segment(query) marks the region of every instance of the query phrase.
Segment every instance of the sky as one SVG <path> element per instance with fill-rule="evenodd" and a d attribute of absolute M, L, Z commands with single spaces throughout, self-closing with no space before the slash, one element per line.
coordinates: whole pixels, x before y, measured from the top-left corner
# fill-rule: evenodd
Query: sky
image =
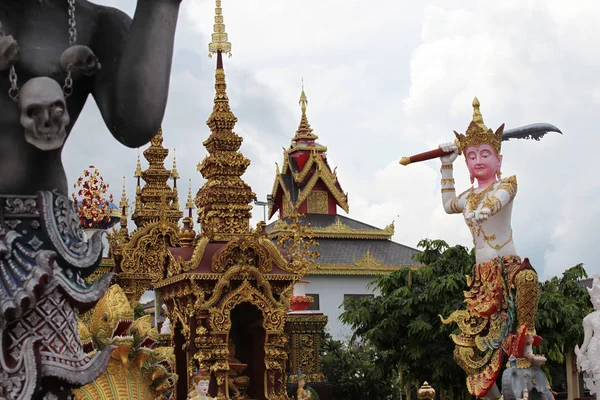
<path fill-rule="evenodd" d="M 230 105 L 239 120 L 234 131 L 245 139 L 240 151 L 252 162 L 243 177 L 262 201 L 272 190 L 276 163 L 283 164 L 283 147 L 288 147 L 300 120 L 299 98 L 303 79 L 308 102 L 307 116 L 321 144 L 328 146 L 328 159 L 349 199 L 350 217 L 382 228 L 395 221 L 395 241 L 413 247 L 424 237 L 472 247 L 471 235 L 460 215 L 446 215 L 441 205 L 439 159 L 403 167 L 398 164 L 400 157 L 427 151 L 454 139 L 453 130 L 464 133 L 472 117 L 472 97 L 478 97 L 486 126 L 495 130 L 502 122 L 509 128 L 540 122 L 556 124 L 564 134 L 547 134 L 540 142 L 519 140 L 502 143 L 503 176 L 517 175 L 519 187 L 513 211 L 514 238 L 519 256 L 528 257 L 542 279 L 548 279 L 581 262 L 590 276 L 600 271 L 600 258 L 595 250 L 600 218 L 600 165 L 595 159 L 600 140 L 600 52 L 596 51 L 600 38 L 600 3 L 591 0 L 417 1 L 381 0 L 308 0 L 302 1 L 222 0 L 223 16 L 234 56 L 224 60 Z M 176 150 L 180 184 L 180 203 L 184 205 L 188 179 L 192 179 L 193 194 L 205 183 L 195 167 L 207 154 L 201 143 L 211 134 L 205 123 L 213 107 L 215 59 L 207 57 L 214 14 L 214 0 L 183 0 L 176 35 L 169 99 L 163 123 L 164 146 Z M 88 165 L 95 164 L 109 184 L 118 203 L 124 175 L 129 199 L 133 204 L 137 150 L 121 146 L 107 131 L 91 96 L 65 147 L 63 158 L 69 181 L 74 183 Z M 456 186 L 459 192 L 471 186 L 462 156 L 455 163 Z M 133 16 L 136 0 L 99 0 L 95 3 L 114 6 Z M 252 226 L 263 217 L 263 208 L 255 205 Z M 165 165 L 170 168 L 172 152 Z"/>

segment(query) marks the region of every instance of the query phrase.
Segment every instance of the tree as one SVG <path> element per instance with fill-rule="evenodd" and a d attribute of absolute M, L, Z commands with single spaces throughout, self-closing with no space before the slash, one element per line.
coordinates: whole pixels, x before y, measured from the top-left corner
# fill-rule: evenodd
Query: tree
<path fill-rule="evenodd" d="M 383 353 L 380 363 L 386 370 L 399 371 L 403 378 L 403 384 L 418 385 L 426 380 L 439 391 L 446 394 L 448 398 L 462 398 L 466 397 L 465 374 L 456 364 L 453 358 L 454 345 L 448 336 L 457 331 L 456 325 L 442 325 L 439 315 L 447 316 L 453 311 L 463 307 L 463 292 L 466 288 L 465 275 L 470 274 L 474 263 L 474 254 L 462 246 L 449 247 L 447 243 L 441 240 L 432 240 L 424 239 L 417 245 L 424 250 L 417 254 L 415 260 L 425 265 L 415 270 L 405 268 L 379 278 L 373 283 L 380 292 L 379 296 L 347 301 L 346 310 L 340 318 L 355 330 L 355 335 L 364 338 Z"/>
<path fill-rule="evenodd" d="M 134 309 L 134 319 L 136 319 L 140 318 L 145 315 L 146 315 L 146 313 L 144 309 L 144 307 L 141 303 L 137 303 Z"/>
<path fill-rule="evenodd" d="M 549 359 L 544 368 L 555 390 L 562 386 L 566 385 L 564 374 L 565 357 L 567 353 L 573 351 L 575 345 L 583 342 L 583 319 L 593 308 L 586 289 L 578 283 L 583 278 L 588 277 L 581 263 L 563 272 L 562 278 L 554 277 L 540 284 L 541 289 L 536 324 L 536 331 L 543 339 L 538 351 L 543 354 Z"/>
<path fill-rule="evenodd" d="M 382 351 L 378 350 L 372 345 L 353 342 L 345 343 L 333 340 L 329 334 L 324 343 L 324 347 L 321 359 L 321 366 L 328 382 L 334 387 L 334 399 L 357 400 L 374 399 L 387 400 L 398 399 L 400 394 L 399 380 L 397 372 L 386 370 L 380 361 L 384 356 Z"/>
<path fill-rule="evenodd" d="M 583 330 L 582 319 L 593 309 L 586 289 L 578 283 L 582 278 L 588 277 L 581 263 L 564 272 L 561 278 L 555 277 L 541 284 L 541 290 L 536 325 L 537 332 L 543 339 L 539 350 L 546 355 L 548 359 L 563 364 L 565 351 L 573 350 L 574 346 L 583 340 Z"/>

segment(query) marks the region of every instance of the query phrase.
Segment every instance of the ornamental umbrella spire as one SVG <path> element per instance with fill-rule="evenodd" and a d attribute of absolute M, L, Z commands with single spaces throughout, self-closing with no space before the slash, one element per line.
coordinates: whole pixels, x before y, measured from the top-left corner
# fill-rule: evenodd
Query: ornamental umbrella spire
<path fill-rule="evenodd" d="M 250 233 L 249 223 L 252 207 L 249 203 L 254 199 L 254 194 L 249 186 L 240 178 L 251 162 L 238 151 L 243 139 L 232 131 L 237 119 L 231 110 L 226 90 L 226 84 L 223 66 L 222 53 L 231 51 L 231 43 L 228 42 L 224 27 L 220 0 L 216 0 L 215 32 L 209 47 L 210 55 L 217 53 L 217 65 L 215 75 L 215 93 L 213 110 L 206 123 L 211 131 L 209 138 L 203 143 L 209 154 L 198 166 L 198 170 L 207 181 L 197 194 L 195 200 L 201 233 L 218 240 L 225 240 L 237 235 Z"/>

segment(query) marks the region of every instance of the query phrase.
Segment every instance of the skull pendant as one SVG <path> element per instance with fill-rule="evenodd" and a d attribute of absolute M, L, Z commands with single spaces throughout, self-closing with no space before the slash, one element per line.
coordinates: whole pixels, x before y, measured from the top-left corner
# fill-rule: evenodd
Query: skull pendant
<path fill-rule="evenodd" d="M 63 91 L 60 85 L 53 79 L 46 77 L 37 77 L 26 82 L 21 89 L 19 99 L 19 106 L 21 114 L 20 121 L 25 131 L 25 140 L 37 148 L 44 151 L 54 150 L 62 147 L 67 137 L 66 128 L 70 120 Z"/>
<path fill-rule="evenodd" d="M 18 60 L 19 54 L 19 49 L 16 40 L 10 35 L 6 36 L 0 36 L 0 71 L 6 70 Z"/>
<path fill-rule="evenodd" d="M 76 45 L 70 47 L 63 52 L 60 58 L 60 64 L 62 69 L 66 72 L 71 72 L 76 76 L 80 74 L 91 76 L 100 70 L 101 66 L 97 56 L 94 53 L 89 47 L 82 45 Z"/>

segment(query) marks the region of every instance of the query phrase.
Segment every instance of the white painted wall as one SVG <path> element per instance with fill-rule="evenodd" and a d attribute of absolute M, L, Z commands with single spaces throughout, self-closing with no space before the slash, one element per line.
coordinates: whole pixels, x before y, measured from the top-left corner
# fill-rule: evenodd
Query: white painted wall
<path fill-rule="evenodd" d="M 371 294 L 378 295 L 379 291 L 373 292 L 367 288 L 368 284 L 376 278 L 372 276 L 352 276 L 334 275 L 330 276 L 320 275 L 309 275 L 302 279 L 309 280 L 310 283 L 306 289 L 306 294 L 319 294 L 320 303 L 320 307 L 319 311 L 329 317 L 327 328 L 329 333 L 337 340 L 345 340 L 350 338 L 351 334 L 351 329 L 342 323 L 338 318 L 344 310 L 342 306 L 344 294 Z"/>

